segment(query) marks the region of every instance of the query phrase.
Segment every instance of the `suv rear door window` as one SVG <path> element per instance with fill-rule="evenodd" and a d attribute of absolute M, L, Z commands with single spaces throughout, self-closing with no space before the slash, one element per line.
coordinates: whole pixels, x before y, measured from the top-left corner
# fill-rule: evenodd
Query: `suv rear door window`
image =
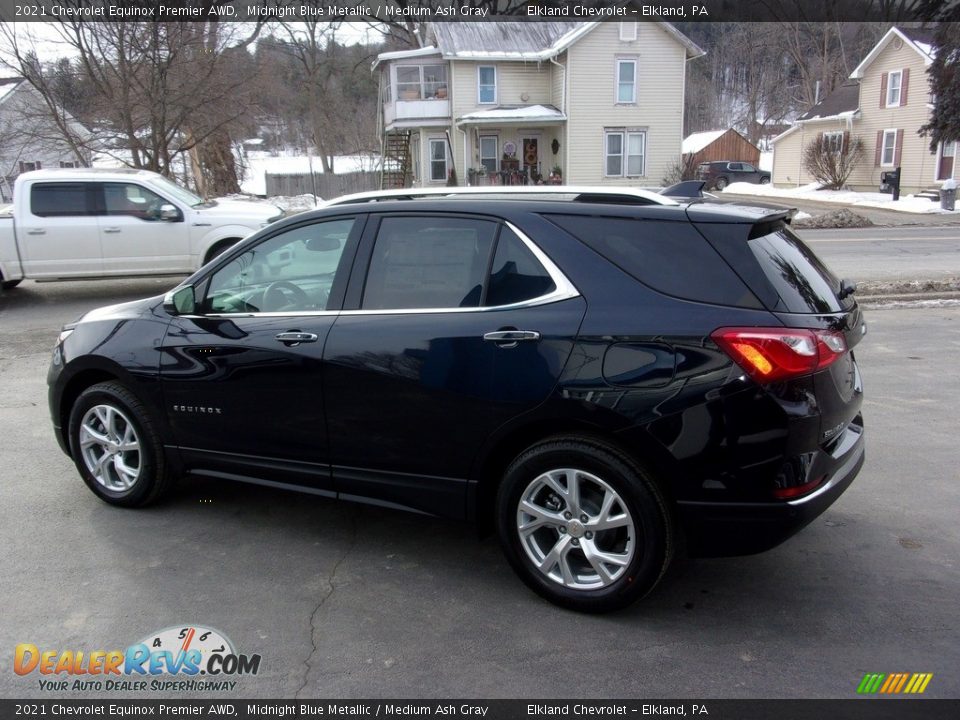
<path fill-rule="evenodd" d="M 840 288 L 840 282 L 815 254 L 785 226 L 749 239 L 748 244 L 767 278 L 779 295 L 786 312 L 797 313 L 827 313 L 840 312 L 854 305 L 852 296 L 846 301 L 846 307 L 836 298 Z"/>
<path fill-rule="evenodd" d="M 548 215 L 547 218 L 627 273 L 654 290 L 679 298 L 715 304 L 760 309 L 760 302 L 724 260 L 688 222 L 571 215 Z"/>
<path fill-rule="evenodd" d="M 541 264 L 518 236 L 509 227 L 503 227 L 500 233 L 489 280 L 484 306 L 499 306 L 522 302 L 546 295 L 556 289 L 555 283 Z"/>
<path fill-rule="evenodd" d="M 479 307 L 497 226 L 494 222 L 466 218 L 444 217 L 387 217 L 382 220 L 370 260 L 361 307 L 370 310 L 456 308 Z"/>

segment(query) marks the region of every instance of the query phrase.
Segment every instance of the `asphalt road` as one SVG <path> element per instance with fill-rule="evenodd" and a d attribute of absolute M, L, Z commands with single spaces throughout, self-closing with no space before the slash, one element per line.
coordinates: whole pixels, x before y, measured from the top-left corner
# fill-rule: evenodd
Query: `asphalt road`
<path fill-rule="evenodd" d="M 799 233 L 839 276 L 848 277 L 856 281 L 875 280 L 893 281 L 897 280 L 957 278 L 960 274 L 960 226 L 919 226 L 911 227 L 822 230 L 800 230 Z"/>
<path fill-rule="evenodd" d="M 594 618 L 561 610 L 532 595 L 512 574 L 492 537 L 479 541 L 471 528 L 426 517 L 207 479 L 185 481 L 168 501 L 147 510 L 112 509 L 89 492 L 52 438 L 46 405 L 45 373 L 56 328 L 85 308 L 159 292 L 170 282 L 25 285 L 0 303 L 0 697 L 83 697 L 82 693 L 40 691 L 36 675 L 21 677 L 11 672 L 14 645 L 30 641 L 45 649 L 104 650 L 123 648 L 162 628 L 200 623 L 223 631 L 241 652 L 262 654 L 261 672 L 215 697 L 526 697 L 597 698 L 852 697 L 865 672 L 933 672 L 926 697 L 960 697 L 960 635 L 955 618 L 960 589 L 960 476 L 955 415 L 960 399 L 960 308 L 876 310 L 868 313 L 869 333 L 857 351 L 865 378 L 868 460 L 859 478 L 831 509 L 785 545 L 756 557 L 678 561 L 653 595 L 624 613 Z"/>

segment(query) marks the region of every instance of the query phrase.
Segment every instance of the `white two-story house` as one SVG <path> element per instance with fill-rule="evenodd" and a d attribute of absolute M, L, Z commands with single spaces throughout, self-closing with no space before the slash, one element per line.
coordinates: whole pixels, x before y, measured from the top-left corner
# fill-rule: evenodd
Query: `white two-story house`
<path fill-rule="evenodd" d="M 434 23 L 427 26 L 422 48 L 379 54 L 374 66 L 380 74 L 384 154 L 387 159 L 383 187 L 512 183 L 550 181 L 584 185 L 614 184 L 641 185 L 659 184 L 670 165 L 678 160 L 681 151 L 686 63 L 705 52 L 667 22 L 520 22 Z"/>

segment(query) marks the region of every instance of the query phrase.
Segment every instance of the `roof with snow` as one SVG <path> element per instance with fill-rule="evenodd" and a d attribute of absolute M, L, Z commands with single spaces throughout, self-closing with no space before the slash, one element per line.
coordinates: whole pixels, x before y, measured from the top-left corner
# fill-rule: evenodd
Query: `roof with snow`
<path fill-rule="evenodd" d="M 435 45 L 411 50 L 381 53 L 374 63 L 374 68 L 381 61 L 422 56 L 440 53 L 445 59 L 488 60 L 543 62 L 558 55 L 601 24 L 597 22 L 563 21 L 541 22 L 439 22 L 430 24 L 428 34 L 435 41 Z M 706 52 L 668 22 L 653 22 L 684 46 L 688 58 L 703 56 Z"/>
<path fill-rule="evenodd" d="M 481 124 L 485 122 L 492 122 L 501 123 L 513 121 L 522 122 L 538 121 L 547 122 L 557 122 L 567 120 L 566 116 L 554 106 L 537 104 L 522 106 L 502 106 L 469 113 L 458 118 L 458 123 L 465 124 Z"/>
<path fill-rule="evenodd" d="M 727 132 L 727 129 L 716 130 L 693 133 L 683 140 L 681 150 L 682 154 L 690 154 L 698 152 L 708 146 Z"/>
<path fill-rule="evenodd" d="M 0 78 L 0 103 L 22 84 L 26 80 L 22 77 L 13 77 L 11 78 Z"/>
<path fill-rule="evenodd" d="M 833 119 L 851 115 L 859 109 L 859 93 L 860 85 L 857 80 L 847 80 L 822 100 L 797 118 L 799 122 L 803 121 Z"/>

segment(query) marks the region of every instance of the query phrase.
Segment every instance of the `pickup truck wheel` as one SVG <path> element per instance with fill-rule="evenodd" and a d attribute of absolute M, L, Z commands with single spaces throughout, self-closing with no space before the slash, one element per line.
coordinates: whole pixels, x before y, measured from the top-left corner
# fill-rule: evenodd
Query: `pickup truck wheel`
<path fill-rule="evenodd" d="M 499 539 L 507 559 L 523 581 L 539 595 L 562 607 L 589 612 L 605 612 L 625 607 L 647 594 L 659 582 L 673 555 L 673 523 L 664 497 L 653 477 L 616 448 L 591 437 L 554 437 L 537 444 L 519 455 L 506 472 L 497 494 L 497 519 Z"/>
<path fill-rule="evenodd" d="M 226 251 L 238 242 L 240 240 L 235 238 L 234 239 L 230 239 L 219 242 L 212 247 L 208 252 L 204 260 L 205 265 Z"/>
<path fill-rule="evenodd" d="M 162 443 L 147 410 L 131 392 L 118 382 L 105 382 L 90 387 L 79 396 L 70 413 L 69 432 L 71 451 L 75 464 L 84 481 L 97 496 L 110 504 L 131 507 L 147 505 L 157 499 L 172 486 L 173 477 L 167 466 Z"/>
<path fill-rule="evenodd" d="M 9 290 L 14 288 L 19 285 L 22 281 L 22 279 L 16 279 L 18 280 L 0 281 L 0 289 L 5 290 Z"/>

